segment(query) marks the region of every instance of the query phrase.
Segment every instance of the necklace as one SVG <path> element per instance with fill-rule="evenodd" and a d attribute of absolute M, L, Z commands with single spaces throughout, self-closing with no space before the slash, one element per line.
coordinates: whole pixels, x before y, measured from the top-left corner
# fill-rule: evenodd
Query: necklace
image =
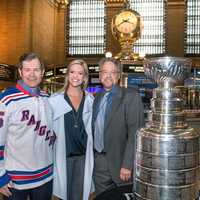
<path fill-rule="evenodd" d="M 78 128 L 78 122 L 80 111 L 80 109 L 77 110 L 77 114 L 76 112 L 73 107 L 72 112 L 72 113 L 74 121 L 74 128 Z"/>
<path fill-rule="evenodd" d="M 79 126 L 79 119 L 81 112 L 82 114 L 82 109 L 85 97 L 84 93 L 83 93 L 81 101 L 77 109 L 74 107 L 70 98 L 70 96 L 73 97 L 70 95 L 66 95 L 68 103 L 69 103 L 72 108 L 72 114 L 74 122 L 73 126 L 74 128 L 78 128 Z"/>

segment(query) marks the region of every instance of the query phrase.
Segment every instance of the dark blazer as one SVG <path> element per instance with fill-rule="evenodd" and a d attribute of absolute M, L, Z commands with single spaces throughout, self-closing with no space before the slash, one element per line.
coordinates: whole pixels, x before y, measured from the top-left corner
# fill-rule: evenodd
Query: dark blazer
<path fill-rule="evenodd" d="M 113 181 L 117 183 L 121 183 L 120 174 L 120 169 L 123 167 L 128 169 L 133 170 L 135 150 L 135 142 L 136 132 L 138 128 L 144 125 L 144 118 L 143 105 L 140 97 L 138 93 L 135 89 L 128 89 L 117 87 L 117 93 L 113 96 L 112 100 L 112 104 L 105 123 L 104 134 L 104 151 L 106 152 L 106 156 Z M 103 95 L 104 94 L 100 93 L 95 98 L 93 106 L 93 111 L 92 128 L 94 132 L 94 124 L 97 114 L 98 110 L 98 106 Z"/>

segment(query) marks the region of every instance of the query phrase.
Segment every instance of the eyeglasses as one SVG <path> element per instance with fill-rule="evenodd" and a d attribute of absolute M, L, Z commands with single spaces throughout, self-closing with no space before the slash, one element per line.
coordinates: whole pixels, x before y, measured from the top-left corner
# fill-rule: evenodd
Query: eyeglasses
<path fill-rule="evenodd" d="M 106 76 L 110 75 L 113 76 L 119 74 L 119 71 L 110 71 L 112 72 L 104 71 L 100 71 L 101 75 Z"/>

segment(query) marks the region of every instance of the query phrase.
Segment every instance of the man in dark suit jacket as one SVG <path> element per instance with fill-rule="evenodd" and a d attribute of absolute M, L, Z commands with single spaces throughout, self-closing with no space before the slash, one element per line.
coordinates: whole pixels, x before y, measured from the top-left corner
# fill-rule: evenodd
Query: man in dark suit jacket
<path fill-rule="evenodd" d="M 144 121 L 143 107 L 140 96 L 136 90 L 121 88 L 118 84 L 120 77 L 120 63 L 113 58 L 103 58 L 99 64 L 100 69 L 99 78 L 104 88 L 103 92 L 96 95 L 93 107 L 93 119 L 92 123 L 94 139 L 95 162 L 94 171 L 94 175 L 95 193 L 97 195 L 110 188 L 114 187 L 119 184 L 131 182 L 132 180 L 135 149 L 135 140 L 137 129 L 143 125 Z M 102 134 L 97 129 L 98 115 L 102 114 L 103 107 L 102 103 L 104 95 L 108 93 L 104 118 L 104 123 L 101 128 Z M 102 148 L 98 149 L 98 144 L 99 142 L 103 144 Z M 98 138 L 99 134 L 103 136 L 99 137 Z M 102 140 L 104 141 L 97 141 Z"/>

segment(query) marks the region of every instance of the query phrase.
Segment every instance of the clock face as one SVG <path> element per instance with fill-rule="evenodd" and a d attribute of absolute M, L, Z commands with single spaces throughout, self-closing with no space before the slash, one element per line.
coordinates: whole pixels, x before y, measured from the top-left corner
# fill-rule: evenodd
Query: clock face
<path fill-rule="evenodd" d="M 133 12 L 129 11 L 124 11 L 120 13 L 116 16 L 115 23 L 115 25 L 118 31 L 126 34 L 133 32 L 137 26 L 137 21 L 138 21 L 137 17 Z"/>

